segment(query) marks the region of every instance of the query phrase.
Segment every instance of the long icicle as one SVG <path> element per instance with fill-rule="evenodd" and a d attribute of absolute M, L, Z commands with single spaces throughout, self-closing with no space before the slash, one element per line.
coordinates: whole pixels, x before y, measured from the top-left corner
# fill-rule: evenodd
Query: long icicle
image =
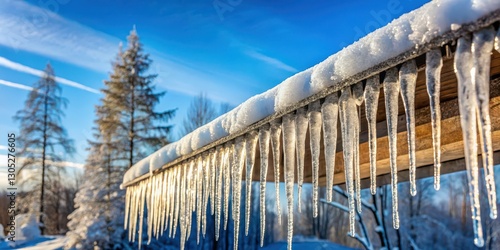
<path fill-rule="evenodd" d="M 234 249 L 237 250 L 238 248 L 238 244 L 240 224 L 241 190 L 241 182 L 243 170 L 243 165 L 244 167 L 246 159 L 245 144 L 245 137 L 241 136 L 236 139 L 236 144 L 234 152 L 234 160 L 235 164 L 233 167 L 233 197 L 234 195 L 233 202 L 233 209 L 234 231 Z"/>
<path fill-rule="evenodd" d="M 203 190 L 203 186 L 202 184 L 204 179 L 203 168 L 203 164 L 200 156 L 199 155 L 196 159 L 197 169 L 198 175 L 199 177 L 197 185 L 197 202 L 196 200 L 197 210 L 196 216 L 197 222 L 196 220 L 197 226 L 197 243 L 198 245 L 200 240 L 201 224 L 202 216 L 203 196 L 202 194 Z"/>
<path fill-rule="evenodd" d="M 475 74 L 476 98 L 478 106 L 478 123 L 481 141 L 481 147 L 485 180 L 490 208 L 490 218 L 497 219 L 496 191 L 495 184 L 495 178 L 493 166 L 493 153 L 491 131 L 490 109 L 489 105 L 490 97 L 490 74 L 491 54 L 495 37 L 495 32 L 492 26 L 473 33 L 473 48 L 472 53 L 474 61 Z"/>
<path fill-rule="evenodd" d="M 187 221 L 186 221 L 187 199 L 187 186 L 186 188 L 188 172 L 186 164 L 185 163 L 182 167 L 183 169 L 183 173 L 181 177 L 180 196 L 181 196 L 180 211 L 180 249 L 183 250 L 185 246 L 185 245 L 186 237 L 185 239 L 186 231 L 186 227 Z"/>
<path fill-rule="evenodd" d="M 232 170 L 233 162 L 234 162 L 233 158 L 234 144 L 228 142 L 225 145 L 226 160 L 224 168 L 225 169 L 224 178 L 224 230 L 227 230 L 227 228 L 229 217 L 229 207 L 231 186 Z"/>
<path fill-rule="evenodd" d="M 295 155 L 295 147 L 296 143 L 295 138 L 296 130 L 294 118 L 294 114 L 286 114 L 283 118 L 283 122 L 282 126 L 283 132 L 284 164 L 285 180 L 286 191 L 288 212 L 288 223 L 287 236 L 288 250 L 292 249 L 293 226 L 294 210 L 293 212 L 294 204 L 294 177 Z"/>
<path fill-rule="evenodd" d="M 307 112 L 306 108 L 302 107 L 297 110 L 295 115 L 296 129 L 296 145 L 297 173 L 298 195 L 297 199 L 298 207 L 298 212 L 301 213 L 301 197 L 303 181 L 304 173 L 304 160 L 305 154 L 306 132 L 308 127 Z"/>
<path fill-rule="evenodd" d="M 332 201 L 332 192 L 334 176 L 335 166 L 335 160 L 337 140 L 337 123 L 339 110 L 338 101 L 338 97 L 337 93 L 333 93 L 325 98 L 325 100 L 321 108 L 322 119 L 323 121 L 322 125 L 323 127 L 324 151 L 326 167 L 326 199 L 328 202 Z"/>
<path fill-rule="evenodd" d="M 347 87 L 341 91 L 341 95 L 339 101 L 339 108 L 342 136 L 342 141 L 344 161 L 344 168 L 346 184 L 346 187 L 348 195 L 349 223 L 349 230 L 348 234 L 353 238 L 355 235 L 355 212 L 354 189 L 353 167 L 354 161 L 353 153 L 354 143 L 354 134 L 355 130 L 353 122 L 356 118 L 356 106 L 355 101 L 352 95 L 350 87 Z"/>
<path fill-rule="evenodd" d="M 178 168 L 177 169 L 176 178 L 176 182 L 174 187 L 175 193 L 174 203 L 175 207 L 174 215 L 174 222 L 171 229 L 172 234 L 171 238 L 176 236 L 176 233 L 179 222 L 180 201 L 180 191 L 178 187 L 180 187 L 181 183 L 181 173 L 182 167 Z"/>
<path fill-rule="evenodd" d="M 360 82 L 352 86 L 352 94 L 356 105 L 355 114 L 355 119 L 353 120 L 354 130 L 353 158 L 354 156 L 353 166 L 355 175 L 355 179 L 356 207 L 358 213 L 362 213 L 361 194 L 361 181 L 359 159 L 359 145 L 360 123 L 360 119 L 361 111 L 360 107 L 362 103 L 364 98 L 363 84 L 364 83 Z"/>
<path fill-rule="evenodd" d="M 125 195 L 125 209 L 124 216 L 125 214 L 124 223 L 124 230 L 126 230 L 129 228 L 128 221 L 129 223 L 130 209 L 130 204 L 131 200 L 132 190 L 131 188 L 126 188 Z"/>
<path fill-rule="evenodd" d="M 365 111 L 368 127 L 369 146 L 370 168 L 370 190 L 372 195 L 376 194 L 376 169 L 377 141 L 376 117 L 377 113 L 379 96 L 380 90 L 380 79 L 378 74 L 372 77 L 367 79 L 364 93 L 365 105 Z"/>
<path fill-rule="evenodd" d="M 266 181 L 268 169 L 269 154 L 270 132 L 270 125 L 265 123 L 259 130 L 259 139 L 260 161 L 260 230 L 260 236 L 261 234 L 260 243 L 261 248 L 264 242 L 265 231 L 266 225 L 265 223 L 266 219 Z M 276 198 L 279 199 L 279 197 Z"/>
<path fill-rule="evenodd" d="M 167 231 L 169 220 L 169 212 L 170 206 L 169 202 L 171 190 L 170 192 L 170 185 L 172 174 L 172 169 L 165 171 L 165 179 L 163 183 L 164 189 L 165 190 L 163 198 L 163 213 L 162 226 L 160 236 L 163 236 L 163 233 Z"/>
<path fill-rule="evenodd" d="M 189 166 L 188 171 L 186 177 L 186 186 L 184 190 L 186 190 L 185 213 L 185 225 L 184 242 L 185 240 L 186 242 L 190 235 L 191 230 L 191 222 L 192 208 L 191 203 L 193 191 L 192 188 L 192 184 L 193 176 L 192 178 L 194 164 L 192 160 L 189 160 Z"/>
<path fill-rule="evenodd" d="M 147 233 L 148 237 L 147 244 L 149 244 L 150 243 L 153 236 L 153 226 L 155 214 L 156 212 L 154 208 L 156 200 L 155 201 L 156 191 L 157 193 L 155 182 L 156 184 L 157 179 L 157 175 L 150 175 L 149 181 L 150 183 L 150 192 L 147 192 L 147 208 L 148 212 L 147 225 Z"/>
<path fill-rule="evenodd" d="M 202 236 L 205 237 L 206 233 L 207 227 L 208 205 L 210 194 L 210 178 L 211 180 L 210 173 L 210 154 L 206 153 L 202 153 L 203 171 L 204 179 L 202 183 L 203 183 L 203 191 L 202 218 Z"/>
<path fill-rule="evenodd" d="M 309 128 L 310 140 L 310 144 L 312 163 L 312 172 L 313 192 L 312 196 L 313 206 L 313 218 L 316 218 L 318 214 L 318 187 L 320 155 L 321 143 L 321 139 L 322 119 L 320 110 L 321 106 L 320 101 L 316 101 L 308 105 L 308 110 Z"/>
<path fill-rule="evenodd" d="M 280 226 L 282 222 L 281 217 L 280 192 L 280 157 L 281 159 L 280 151 L 281 121 L 281 119 L 276 119 L 271 122 L 271 144 L 273 155 L 274 178 L 275 180 L 276 204 L 278 220 Z"/>
<path fill-rule="evenodd" d="M 464 142 L 464 152 L 466 161 L 467 177 L 469 184 L 469 192 L 474 233 L 474 244 L 478 247 L 482 247 L 484 244 L 483 236 L 480 213 L 478 173 L 479 172 L 477 158 L 477 128 L 476 113 L 477 105 L 474 82 L 474 79 L 471 74 L 473 67 L 473 59 L 471 53 L 471 39 L 468 35 L 458 39 L 457 47 L 454 60 L 455 74 L 456 72 L 458 83 L 458 93 L 460 116 Z"/>
<path fill-rule="evenodd" d="M 210 201 L 211 215 L 214 215 L 215 205 L 215 194 L 216 190 L 215 186 L 216 176 L 216 166 L 217 158 L 216 160 L 217 155 L 216 151 L 212 148 L 209 155 L 210 155 L 209 159 L 210 163 Z"/>
<path fill-rule="evenodd" d="M 246 192 L 245 215 L 245 235 L 248 236 L 250 220 L 251 211 L 251 207 L 252 181 L 254 164 L 255 160 L 256 148 L 258 140 L 258 132 L 254 130 L 249 132 L 246 136 L 246 182 L 245 180 L 246 188 Z"/>
<path fill-rule="evenodd" d="M 439 49 L 435 49 L 426 53 L 426 83 L 428 95 L 429 95 L 430 103 L 431 120 L 434 158 L 434 186 L 435 190 L 440 190 L 440 180 L 441 158 L 441 120 L 440 97 L 440 83 L 441 69 L 443 64 L 441 50 Z"/>
<path fill-rule="evenodd" d="M 397 183 L 397 133 L 398 111 L 398 98 L 400 90 L 400 87 L 398 79 L 398 72 L 396 68 L 392 68 L 388 70 L 387 69 L 384 81 L 384 90 L 386 113 L 387 125 L 388 129 L 389 145 L 391 176 L 392 207 L 393 223 L 393 228 L 398 229 L 399 225 L 398 198 Z"/>
<path fill-rule="evenodd" d="M 296 126 L 295 132 L 297 159 L 297 191 L 298 189 L 297 198 L 297 205 L 299 213 L 302 212 L 302 202 L 301 198 L 302 194 L 302 187 L 304 180 L 304 160 L 306 148 L 306 134 L 308 122 L 307 119 L 307 111 L 306 107 L 298 108 L 295 117 L 295 128 Z"/>
<path fill-rule="evenodd" d="M 409 161 L 410 195 L 415 196 L 417 192 L 416 185 L 416 168 L 415 145 L 415 91 L 417 75 L 417 66 L 415 60 L 411 60 L 402 64 L 399 74 L 401 90 L 401 95 L 405 109 L 406 117 L 407 133 L 408 149 Z"/>
<path fill-rule="evenodd" d="M 218 146 L 216 152 L 218 154 L 216 168 L 217 175 L 216 184 L 216 196 L 215 219 L 216 231 L 215 233 L 216 237 L 216 241 L 218 241 L 220 232 L 221 211 L 222 191 L 223 180 L 224 170 L 225 152 L 223 147 L 222 146 Z"/>

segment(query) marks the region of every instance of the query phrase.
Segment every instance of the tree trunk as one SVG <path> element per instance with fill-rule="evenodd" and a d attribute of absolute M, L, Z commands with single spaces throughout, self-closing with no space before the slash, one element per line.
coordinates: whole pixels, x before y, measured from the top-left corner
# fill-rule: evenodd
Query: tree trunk
<path fill-rule="evenodd" d="M 40 204 L 40 208 L 39 213 L 40 211 L 39 219 L 41 234 L 44 235 L 45 227 L 43 219 L 44 207 L 44 198 L 45 180 L 45 176 L 46 164 L 45 166 L 46 158 L 47 137 L 48 115 L 48 97 L 49 87 L 48 85 L 44 96 L 44 114 L 43 135 L 42 160 L 42 176 L 41 185 Z"/>

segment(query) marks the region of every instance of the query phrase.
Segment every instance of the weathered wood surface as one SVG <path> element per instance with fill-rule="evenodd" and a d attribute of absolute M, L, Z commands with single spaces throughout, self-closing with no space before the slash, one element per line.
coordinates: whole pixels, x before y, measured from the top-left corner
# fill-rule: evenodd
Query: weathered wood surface
<path fill-rule="evenodd" d="M 453 66 L 453 57 L 444 58 L 444 63 L 441 75 L 441 103 L 442 119 L 441 123 L 442 131 L 441 140 L 442 162 L 442 174 L 465 169 L 465 166 L 457 167 L 462 164 L 464 155 L 457 96 L 457 84 Z M 425 83 L 425 66 L 421 57 L 416 59 L 419 64 L 419 71 L 417 81 L 415 104 L 416 110 L 416 152 L 417 178 L 427 177 L 432 172 L 433 158 L 431 121 L 428 96 Z M 492 126 L 493 150 L 497 152 L 495 158 L 495 164 L 500 164 L 500 158 L 497 154 L 500 150 L 500 56 L 499 52 L 492 52 L 491 70 L 490 111 Z M 381 91 L 378 109 L 377 122 L 377 173 L 380 185 L 388 183 L 386 175 L 390 172 L 387 129 L 383 91 Z M 402 102 L 400 97 L 399 106 L 399 113 L 397 147 L 397 159 L 399 175 L 402 182 L 409 179 L 402 176 L 408 173 L 409 162 L 405 115 Z M 360 171 L 362 179 L 369 178 L 369 165 L 367 124 L 364 112 L 364 106 L 361 107 L 360 159 Z M 338 130 L 337 153 L 335 159 L 335 184 L 341 184 L 345 181 L 342 151 L 340 125 L 338 123 Z M 312 170 L 309 143 L 309 135 L 307 131 L 304 182 L 311 182 Z M 321 152 L 319 173 L 320 179 L 320 185 L 325 185 L 325 157 Z M 274 173 L 272 162 L 272 156 L 270 156 L 267 181 L 274 181 Z M 253 180 L 258 181 L 260 177 L 260 161 L 256 158 L 256 165 L 254 169 Z M 281 164 L 280 179 L 283 182 L 283 164 Z M 284 157 L 281 153 L 281 163 Z M 321 149 L 323 153 L 323 141 Z M 259 151 L 255 156 L 259 157 Z"/>

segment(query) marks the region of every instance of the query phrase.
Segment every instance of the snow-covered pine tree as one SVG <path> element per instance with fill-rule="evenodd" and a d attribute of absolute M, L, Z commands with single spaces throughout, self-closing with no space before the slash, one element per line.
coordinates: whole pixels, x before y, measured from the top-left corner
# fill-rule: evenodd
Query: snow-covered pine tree
<path fill-rule="evenodd" d="M 163 112 L 155 112 L 154 108 L 166 92 L 155 92 L 153 81 L 156 76 L 147 72 L 152 62 L 144 52 L 134 27 L 128 38 L 128 48 L 123 52 L 121 46 L 109 80 L 105 81 L 105 87 L 102 91 L 104 95 L 100 105 L 95 108 L 97 116 L 94 139 L 91 143 L 91 147 L 85 167 L 84 182 L 75 200 L 76 209 L 70 216 L 67 248 L 90 249 L 97 247 L 101 249 L 127 249 L 131 246 L 128 240 L 128 236 L 123 229 L 124 215 L 124 190 L 120 190 L 119 186 L 123 178 L 123 174 L 136 162 L 169 142 L 166 139 L 172 126 L 165 125 L 174 115 L 175 110 L 170 110 Z"/>
<path fill-rule="evenodd" d="M 47 64 L 43 75 L 38 82 L 35 83 L 26 100 L 24 109 L 18 111 L 14 117 L 15 121 L 20 123 L 20 132 L 17 139 L 18 157 L 23 160 L 19 163 L 19 168 L 20 184 L 24 186 L 27 191 L 26 196 L 21 198 L 19 204 L 24 205 L 22 213 L 26 212 L 32 214 L 36 214 L 39 219 L 42 234 L 46 233 L 48 228 L 48 233 L 60 233 L 53 227 L 48 227 L 47 223 L 59 221 L 57 218 L 58 214 L 52 213 L 46 213 L 47 201 L 61 202 L 61 199 L 50 199 L 60 195 L 60 190 L 49 190 L 57 180 L 63 166 L 57 163 L 64 160 L 61 155 L 70 155 L 74 152 L 73 141 L 69 139 L 66 131 L 62 124 L 61 119 L 64 115 L 63 108 L 65 108 L 68 101 L 61 96 L 61 89 L 55 80 L 55 74 L 50 64 Z"/>

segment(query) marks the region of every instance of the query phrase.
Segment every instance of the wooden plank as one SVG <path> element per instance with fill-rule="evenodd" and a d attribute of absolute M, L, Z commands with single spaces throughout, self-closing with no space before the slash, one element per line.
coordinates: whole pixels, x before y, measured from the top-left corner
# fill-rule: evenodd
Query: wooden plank
<path fill-rule="evenodd" d="M 442 166 L 441 173 L 443 175 L 448 174 L 459 171 L 462 171 L 466 169 L 464 157 L 459 159 L 442 162 Z M 419 167 L 416 173 L 416 178 L 418 179 L 425 178 L 433 176 L 434 172 L 434 166 L 432 165 L 425 166 Z M 391 178 L 390 174 L 383 174 L 377 176 L 377 185 L 380 186 L 386 185 L 391 183 Z M 407 169 L 398 172 L 398 182 L 409 182 L 409 170 Z M 370 178 L 365 178 L 361 180 L 361 187 L 364 189 L 370 186 Z M 500 151 L 494 152 L 493 164 L 500 164 Z M 482 159 L 483 158 L 479 157 L 479 165 L 482 166 Z"/>

